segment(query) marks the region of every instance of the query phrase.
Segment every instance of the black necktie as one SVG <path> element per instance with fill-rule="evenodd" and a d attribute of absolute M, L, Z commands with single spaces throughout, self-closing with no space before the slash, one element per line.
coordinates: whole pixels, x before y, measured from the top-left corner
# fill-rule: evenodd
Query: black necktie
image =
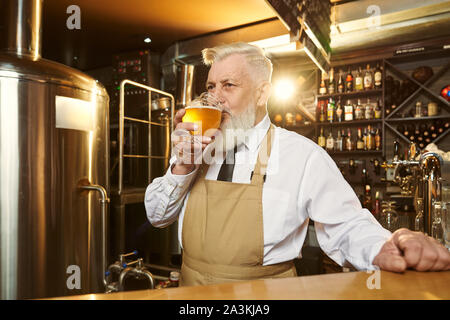
<path fill-rule="evenodd" d="M 237 150 L 236 146 L 233 151 L 234 152 L 228 152 L 220 169 L 217 180 L 222 181 L 227 181 L 231 182 L 233 174 L 235 162 L 235 154 Z"/>

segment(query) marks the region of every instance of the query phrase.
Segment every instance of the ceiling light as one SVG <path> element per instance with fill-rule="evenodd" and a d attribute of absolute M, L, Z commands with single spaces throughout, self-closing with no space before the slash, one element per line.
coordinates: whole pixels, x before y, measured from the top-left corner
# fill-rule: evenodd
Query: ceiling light
<path fill-rule="evenodd" d="M 150 43 L 151 41 L 152 40 L 148 37 L 147 36 L 144 40 L 145 43 Z"/>
<path fill-rule="evenodd" d="M 296 43 L 290 41 L 290 36 L 289 34 L 285 34 L 279 36 L 268 38 L 261 40 L 250 42 L 249 43 L 249 44 L 255 45 L 263 49 L 267 52 L 272 52 L 270 53 L 279 52 L 289 52 L 296 51 Z"/>
<path fill-rule="evenodd" d="M 286 100 L 290 98 L 293 94 L 295 90 L 295 87 L 293 81 L 289 79 L 280 79 L 275 83 L 274 88 L 274 93 L 276 97 L 277 98 L 281 100 Z"/>

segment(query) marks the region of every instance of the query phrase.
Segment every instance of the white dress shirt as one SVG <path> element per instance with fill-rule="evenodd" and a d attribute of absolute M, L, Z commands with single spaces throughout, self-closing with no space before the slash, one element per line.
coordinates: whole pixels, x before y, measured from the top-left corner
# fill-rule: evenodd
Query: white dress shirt
<path fill-rule="evenodd" d="M 356 194 L 344 178 L 332 158 L 319 146 L 311 140 L 296 133 L 276 126 L 272 149 L 267 168 L 267 176 L 263 188 L 263 201 L 264 251 L 263 266 L 278 263 L 301 257 L 301 249 L 307 233 L 309 218 L 313 219 L 319 245 L 328 256 L 341 266 L 350 264 L 360 270 L 373 270 L 377 268 L 371 263 L 391 233 L 382 227 L 368 210 L 362 207 Z M 185 175 L 174 175 L 169 168 L 165 175 L 154 179 L 147 188 L 145 196 L 145 204 L 148 220 L 156 227 L 166 227 L 178 219 L 178 237 L 181 246 L 183 219 L 191 185 L 199 169 Z M 250 131 L 250 139 L 238 147 L 232 181 L 238 183 L 250 183 L 250 176 L 256 162 L 259 147 L 270 125 L 268 115 Z M 216 180 L 222 163 L 210 165 L 205 178 L 209 180 Z M 170 165 L 176 160 L 173 156 Z"/>

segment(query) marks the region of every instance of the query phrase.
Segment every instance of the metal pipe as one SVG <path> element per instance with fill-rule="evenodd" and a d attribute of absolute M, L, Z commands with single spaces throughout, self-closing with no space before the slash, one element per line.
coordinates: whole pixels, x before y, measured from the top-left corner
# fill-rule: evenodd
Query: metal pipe
<path fill-rule="evenodd" d="M 103 284 L 107 287 L 107 282 L 105 270 L 107 269 L 107 251 L 106 228 L 107 204 L 110 200 L 108 197 L 107 192 L 105 188 L 99 185 L 89 184 L 91 185 L 80 186 L 81 189 L 92 191 L 97 191 L 100 193 L 101 197 L 100 201 L 102 206 L 101 213 L 102 211 L 102 264 Z"/>
<path fill-rule="evenodd" d="M 423 195 L 424 213 L 423 217 L 424 221 L 424 232 L 431 236 L 433 218 L 432 215 L 432 211 L 433 205 L 435 201 L 441 201 L 441 164 L 442 158 L 436 153 L 429 152 L 422 155 L 420 161 L 420 166 L 422 171 L 423 183 Z"/>
<path fill-rule="evenodd" d="M 123 285 L 126 278 L 130 275 L 132 275 L 136 277 L 143 276 L 148 280 L 150 285 L 149 289 L 154 289 L 154 280 L 153 276 L 148 270 L 130 267 L 126 267 L 121 273 L 119 279 L 119 291 L 123 291 L 124 290 L 124 286 Z"/>
<path fill-rule="evenodd" d="M 0 50 L 16 54 L 20 56 L 24 55 L 31 56 L 35 61 L 41 57 L 41 18 L 42 14 L 43 0 L 2 0 L 4 7 L 1 17 L 5 27 L 2 36 L 0 36 L 1 42 Z"/>
<path fill-rule="evenodd" d="M 437 153 L 427 152 L 421 156 L 420 161 L 420 167 L 422 171 L 423 187 L 423 225 L 425 233 L 431 236 L 431 230 L 433 223 L 433 205 L 435 201 L 441 201 L 441 163 L 442 159 Z"/>

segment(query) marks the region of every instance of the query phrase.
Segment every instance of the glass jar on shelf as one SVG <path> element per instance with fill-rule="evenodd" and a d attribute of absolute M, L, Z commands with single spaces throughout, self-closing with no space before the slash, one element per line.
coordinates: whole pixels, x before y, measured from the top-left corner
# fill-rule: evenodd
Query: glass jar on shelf
<path fill-rule="evenodd" d="M 383 200 L 382 205 L 381 224 L 383 227 L 391 232 L 393 232 L 398 229 L 399 225 L 398 218 L 398 214 L 395 208 L 396 202 L 394 201 L 384 201 Z"/>

